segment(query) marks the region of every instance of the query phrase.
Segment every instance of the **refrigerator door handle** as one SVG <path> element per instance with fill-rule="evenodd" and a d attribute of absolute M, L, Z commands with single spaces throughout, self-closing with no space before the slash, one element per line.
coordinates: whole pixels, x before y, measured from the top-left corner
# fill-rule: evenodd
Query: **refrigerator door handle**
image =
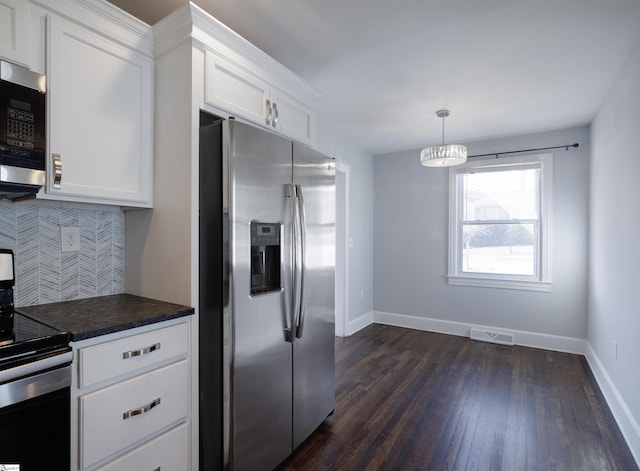
<path fill-rule="evenodd" d="M 296 338 L 302 338 L 305 318 L 305 276 L 306 266 L 305 262 L 306 258 L 306 225 L 305 206 L 302 188 L 299 184 L 295 186 L 296 188 L 298 206 L 299 226 L 300 263 L 300 292 L 299 309 L 298 322 L 295 331 Z"/>
<path fill-rule="evenodd" d="M 292 261 L 293 295 L 293 302 L 291 312 L 291 327 L 289 340 L 292 344 L 298 336 L 296 332 L 300 310 L 301 296 L 301 291 L 300 287 L 301 279 L 301 269 L 300 232 L 299 204 L 296 185 L 292 184 L 287 184 L 285 191 L 285 196 L 290 198 L 291 217 L 293 230 L 291 255 Z"/>
<path fill-rule="evenodd" d="M 301 211 L 299 189 L 297 185 L 292 185 L 294 191 L 295 197 L 294 232 L 294 309 L 292 329 L 292 344 L 296 338 L 300 338 L 298 331 L 300 323 L 300 319 L 302 312 L 302 297 L 303 275 L 303 254 L 302 243 L 303 239 L 301 221 Z"/>

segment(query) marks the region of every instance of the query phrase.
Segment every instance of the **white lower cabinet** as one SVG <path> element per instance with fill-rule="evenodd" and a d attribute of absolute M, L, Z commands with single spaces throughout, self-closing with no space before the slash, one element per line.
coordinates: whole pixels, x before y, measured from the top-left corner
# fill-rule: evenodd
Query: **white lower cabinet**
<path fill-rule="evenodd" d="M 188 430 L 187 426 L 183 424 L 163 434 L 131 452 L 121 457 L 102 467 L 96 469 L 96 471 L 121 471 L 125 470 L 148 471 L 183 471 L 188 458 Z"/>
<path fill-rule="evenodd" d="M 77 429 L 72 431 L 72 470 L 91 470 L 148 471 L 189 470 L 190 364 L 187 322 L 168 321 L 143 328 L 91 339 L 74 345 L 75 361 L 72 395 L 72 424 L 77 424 Z"/>

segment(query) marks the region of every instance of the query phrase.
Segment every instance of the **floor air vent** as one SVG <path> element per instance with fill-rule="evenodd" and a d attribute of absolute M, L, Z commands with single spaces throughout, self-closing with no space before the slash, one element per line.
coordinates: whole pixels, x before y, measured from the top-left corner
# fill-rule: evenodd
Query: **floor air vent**
<path fill-rule="evenodd" d="M 473 340 L 483 341 L 488 342 L 505 345 L 513 346 L 514 344 L 513 334 L 509 333 L 499 332 L 495 332 L 483 329 L 475 328 L 471 328 L 470 338 Z"/>

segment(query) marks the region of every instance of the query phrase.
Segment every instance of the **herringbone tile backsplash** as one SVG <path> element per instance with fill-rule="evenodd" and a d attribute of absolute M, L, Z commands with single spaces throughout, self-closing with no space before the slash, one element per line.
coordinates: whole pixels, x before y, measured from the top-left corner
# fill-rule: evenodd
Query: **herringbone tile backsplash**
<path fill-rule="evenodd" d="M 124 212 L 118 208 L 83 206 L 36 201 L 13 203 L 0 200 L 0 247 L 12 249 L 15 255 L 16 272 L 15 301 L 16 306 L 24 306 L 113 294 L 124 293 Z M 61 252 L 60 227 L 80 227 L 80 252 Z"/>

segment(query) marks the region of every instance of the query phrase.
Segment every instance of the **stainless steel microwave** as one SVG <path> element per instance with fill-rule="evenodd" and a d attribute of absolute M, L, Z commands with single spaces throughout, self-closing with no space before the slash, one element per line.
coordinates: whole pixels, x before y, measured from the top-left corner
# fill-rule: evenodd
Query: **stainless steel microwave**
<path fill-rule="evenodd" d="M 0 59 L 0 198 L 13 199 L 35 195 L 45 183 L 46 147 L 46 77 L 23 67 Z"/>

